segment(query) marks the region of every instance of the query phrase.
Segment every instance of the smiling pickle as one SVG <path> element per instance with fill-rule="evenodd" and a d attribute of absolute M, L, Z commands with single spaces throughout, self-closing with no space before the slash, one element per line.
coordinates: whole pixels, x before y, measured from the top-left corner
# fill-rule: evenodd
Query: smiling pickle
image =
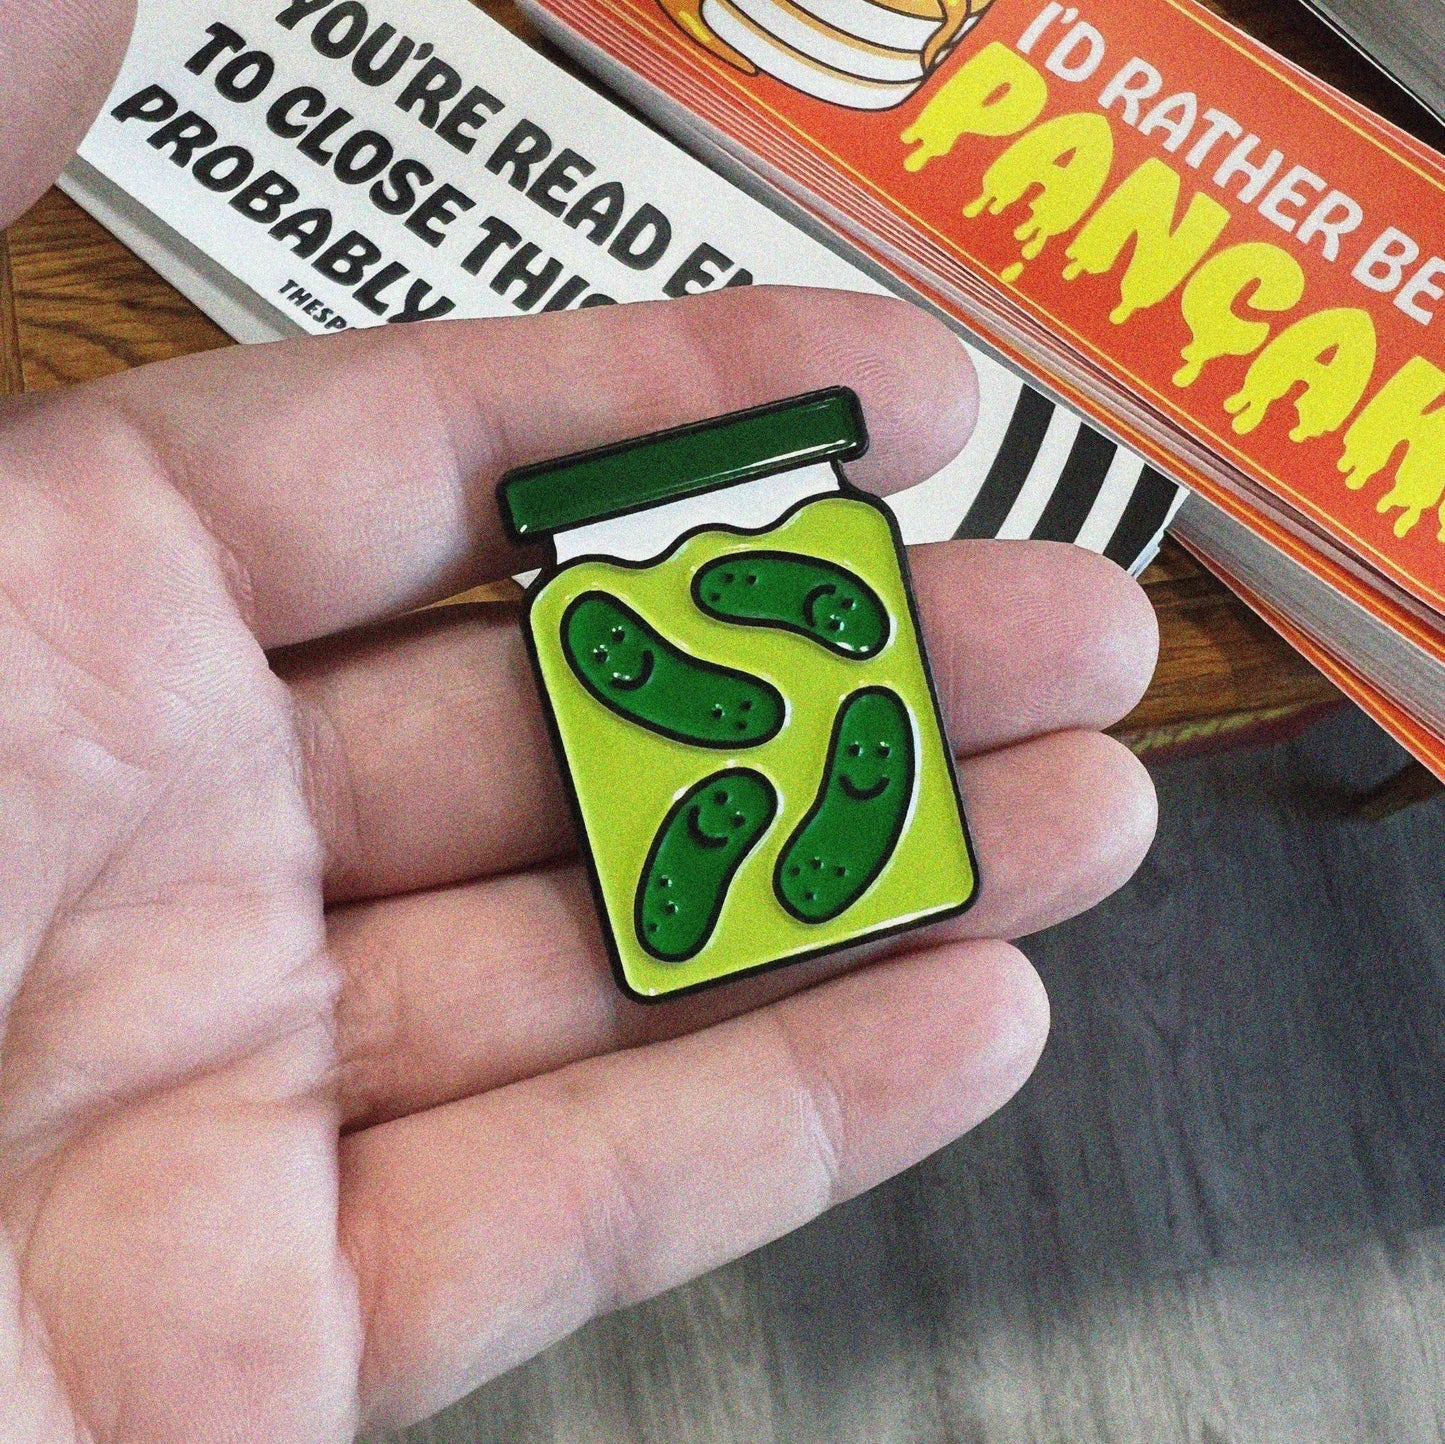
<path fill-rule="evenodd" d="M 797 554 L 766 551 L 744 551 L 723 556 L 701 570 L 694 579 L 691 592 L 700 610 L 718 619 L 745 625 L 776 626 L 814 640 L 838 655 L 855 660 L 869 659 L 880 651 L 889 637 L 888 615 L 876 593 L 858 576 L 833 562 Z"/>
<path fill-rule="evenodd" d="M 774 872 L 774 889 L 781 904 L 800 921 L 817 924 L 832 920 L 853 905 L 874 882 L 897 847 L 911 803 L 916 772 L 912 726 L 905 704 L 889 688 L 872 687 L 859 690 L 845 700 L 838 713 L 820 788 L 809 812 L 783 849 Z"/>
<path fill-rule="evenodd" d="M 785 712 L 782 695 L 769 684 L 740 671 L 699 660 L 682 652 L 635 612 L 607 593 L 592 590 L 575 599 L 562 619 L 563 651 L 570 666 L 588 692 L 611 710 L 655 732 L 695 746 L 721 748 L 758 745 L 779 733 Z"/>
<path fill-rule="evenodd" d="M 777 790 L 760 774 L 750 769 L 728 769 L 707 777 L 690 789 L 672 808 L 658 831 L 642 873 L 634 905 L 635 930 L 644 949 L 667 963 L 684 961 L 700 951 L 714 930 L 734 874 L 777 814 Z"/>

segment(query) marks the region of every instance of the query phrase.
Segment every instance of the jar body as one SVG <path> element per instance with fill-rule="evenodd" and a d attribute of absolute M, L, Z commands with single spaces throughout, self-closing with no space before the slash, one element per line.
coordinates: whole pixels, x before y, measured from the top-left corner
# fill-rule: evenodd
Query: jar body
<path fill-rule="evenodd" d="M 920 641 L 896 525 L 881 503 L 851 492 L 808 500 L 760 532 L 708 526 L 682 538 L 661 558 L 641 565 L 585 556 L 538 580 L 529 602 L 527 627 L 534 663 L 561 756 L 618 981 L 634 998 L 659 998 L 959 912 L 975 897 L 977 877 L 947 744 Z M 720 577 L 742 592 L 755 572 L 767 583 L 781 576 L 777 618 L 738 614 Z M 807 867 L 855 868 L 836 901 L 811 903 Z M 649 713 L 648 687 L 701 688 L 701 733 L 689 736 L 689 709 L 662 695 Z M 881 607 L 885 621 L 849 652 L 845 612 L 855 597 L 860 608 Z M 741 779 L 745 788 L 727 807 L 738 835 L 724 843 L 729 823 L 710 803 L 709 778 Z M 680 944 L 665 947 L 673 896 L 697 913 L 699 930 Z M 647 891 L 649 885 L 713 889 L 707 900 Z M 885 725 L 875 740 L 848 723 L 871 716 Z M 836 859 L 814 834 L 864 854 Z M 710 730 L 713 712 L 743 735 Z M 611 663 L 609 618 L 621 640 Z M 579 626 L 584 606 L 603 628 Z M 890 757 L 879 761 L 868 749 L 875 741 Z M 708 687 L 722 699 L 709 709 Z"/>

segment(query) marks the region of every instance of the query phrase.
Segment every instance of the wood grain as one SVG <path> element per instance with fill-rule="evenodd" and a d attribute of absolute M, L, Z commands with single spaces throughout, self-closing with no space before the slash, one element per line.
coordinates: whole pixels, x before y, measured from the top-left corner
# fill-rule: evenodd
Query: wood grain
<path fill-rule="evenodd" d="M 35 391 L 82 382 L 151 362 L 233 344 L 224 332 L 60 192 L 53 190 L 8 230 L 21 367 L 26 390 Z"/>
<path fill-rule="evenodd" d="M 1161 641 L 1160 662 L 1150 690 L 1137 709 L 1114 732 L 1141 752 L 1174 751 L 1209 738 L 1218 743 L 1243 742 L 1262 728 L 1276 729 L 1290 716 L 1303 719 L 1342 701 L 1337 690 L 1184 550 L 1168 541 L 1142 579 L 1158 616 Z"/>

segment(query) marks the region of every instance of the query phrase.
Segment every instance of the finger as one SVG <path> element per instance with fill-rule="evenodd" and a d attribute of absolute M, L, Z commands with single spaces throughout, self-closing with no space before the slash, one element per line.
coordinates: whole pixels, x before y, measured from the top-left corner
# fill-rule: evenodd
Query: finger
<path fill-rule="evenodd" d="M 140 432 L 154 464 L 192 501 L 227 553 L 255 631 L 268 648 L 328 633 L 446 596 L 539 562 L 539 548 L 520 553 L 504 541 L 493 489 L 506 469 L 828 385 L 851 385 L 861 398 L 875 444 L 855 472 L 860 484 L 883 490 L 923 479 L 956 455 L 974 425 L 976 387 L 970 363 L 954 335 L 921 310 L 891 298 L 783 288 L 738 288 L 719 295 L 510 320 L 439 322 L 213 352 L 112 377 L 25 412 L 26 425 L 54 432 L 68 408 L 101 406 Z"/>
<path fill-rule="evenodd" d="M 371 1425 L 397 1426 L 421 1417 L 601 1313 L 650 1296 L 777 1237 L 933 1152 L 995 1111 L 1027 1078 L 1047 1032 L 1047 1000 L 1027 960 L 1005 944 L 963 944 L 909 955 L 693 1036 L 579 1064 L 539 1079 L 353 1135 L 343 1149 L 343 1226 L 357 1270 L 369 1326 L 362 1378 L 363 1409 Z"/>
<path fill-rule="evenodd" d="M 613 982 L 585 876 L 577 865 L 341 910 L 332 916 L 331 945 L 345 978 L 338 1018 L 343 1115 L 352 1128 L 426 1109 L 604 1053 L 684 1034 L 803 988 L 860 961 L 855 954 L 799 965 L 662 1005 L 643 1006 L 626 1000 Z M 1028 935 L 1089 908 L 1126 882 L 1148 850 L 1156 818 L 1153 788 L 1145 770 L 1124 748 L 1097 733 L 1053 735 L 966 762 L 959 772 L 983 882 L 978 903 L 961 917 L 890 944 L 894 952 L 933 942 Z"/>
<path fill-rule="evenodd" d="M 329 894 L 333 901 L 408 891 L 554 860 L 572 850 L 571 823 L 534 683 L 512 611 L 497 608 L 424 614 L 377 632 L 303 649 L 276 664 L 294 688 L 308 748 L 312 797 L 327 846 Z M 1157 623 L 1141 589 L 1113 564 L 1078 548 L 1051 543 L 967 542 L 914 548 L 911 559 L 925 642 L 933 663 L 950 737 L 960 755 L 977 752 L 1057 729 L 1107 727 L 1129 711 L 1146 688 L 1157 651 Z"/>
<path fill-rule="evenodd" d="M 22 214 L 55 180 L 95 118 L 120 67 L 134 20 L 135 0 L 12 0 L 3 7 L 4 38 L 0 48 L 0 111 L 6 119 L 6 144 L 0 148 L 0 228 Z"/>

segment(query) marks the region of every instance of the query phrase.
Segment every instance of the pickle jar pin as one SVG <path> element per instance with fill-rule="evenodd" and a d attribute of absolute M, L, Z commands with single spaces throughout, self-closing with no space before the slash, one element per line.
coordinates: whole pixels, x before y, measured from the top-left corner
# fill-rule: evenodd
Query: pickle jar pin
<path fill-rule="evenodd" d="M 979 879 L 919 628 L 898 527 L 885 505 L 848 484 L 840 464 L 864 454 L 868 437 L 856 395 L 836 388 L 514 471 L 498 487 L 507 531 L 518 541 L 551 540 L 555 556 L 528 588 L 524 630 L 588 865 L 604 935 L 619 984 L 632 998 L 657 999 L 955 915 L 972 904 Z"/>

